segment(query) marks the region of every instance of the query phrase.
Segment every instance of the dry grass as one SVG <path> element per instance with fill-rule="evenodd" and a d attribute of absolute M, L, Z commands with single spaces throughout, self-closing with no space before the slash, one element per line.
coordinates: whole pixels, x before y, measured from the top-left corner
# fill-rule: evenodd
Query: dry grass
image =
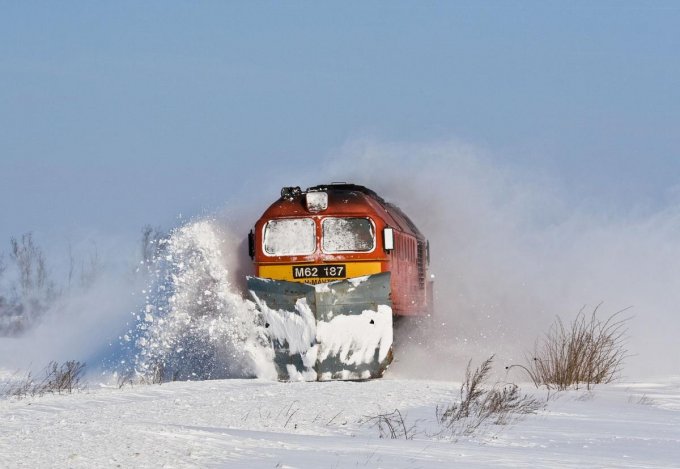
<path fill-rule="evenodd" d="M 436 430 L 432 431 L 426 429 L 423 433 L 428 437 L 441 438 L 454 438 L 470 435 L 488 425 L 502 426 L 507 425 L 528 414 L 536 413 L 540 408 L 544 407 L 544 403 L 529 395 L 521 393 L 516 384 L 488 384 L 488 377 L 492 367 L 494 356 L 491 356 L 473 371 L 469 361 L 466 371 L 465 378 L 459 390 L 459 398 L 453 403 L 435 407 Z M 377 427 L 380 438 L 397 439 L 413 439 L 416 434 L 420 433 L 416 428 L 416 423 L 409 424 L 405 415 L 396 409 L 393 411 L 365 417 L 362 423 Z"/>
<path fill-rule="evenodd" d="M 603 321 L 597 317 L 599 304 L 589 316 L 582 309 L 572 323 L 565 325 L 559 317 L 541 342 L 536 343 L 533 355 L 526 366 L 516 365 L 526 372 L 537 387 L 544 386 L 550 389 L 564 390 L 572 387 L 577 389 L 584 384 L 588 390 L 595 384 L 609 383 L 618 378 L 623 362 L 627 355 L 627 351 L 624 346 L 628 318 L 620 317 L 625 310 L 615 313 Z"/>
<path fill-rule="evenodd" d="M 465 377 L 460 389 L 460 401 L 443 407 L 437 406 L 436 417 L 441 429 L 440 435 L 450 436 L 469 435 L 473 433 L 483 424 L 507 425 L 520 416 L 534 413 L 543 406 L 541 402 L 529 395 L 521 394 L 517 385 L 513 384 L 508 384 L 501 386 L 497 383 L 487 388 L 487 382 L 494 356 L 491 356 L 472 372 L 470 362 L 467 367 Z"/>
<path fill-rule="evenodd" d="M 395 409 L 393 412 L 383 413 L 373 416 L 366 417 L 365 423 L 370 424 L 378 428 L 380 438 L 397 439 L 413 439 L 416 432 L 416 425 L 407 425 L 406 420 L 399 410 Z"/>
<path fill-rule="evenodd" d="M 68 361 L 62 364 L 52 360 L 44 370 L 42 379 L 36 379 L 31 372 L 27 373 L 24 378 L 8 383 L 2 393 L 4 395 L 20 399 L 30 396 L 41 396 L 47 393 L 71 393 L 76 390 L 82 390 L 84 387 L 81 381 L 86 364 L 78 361 Z"/>

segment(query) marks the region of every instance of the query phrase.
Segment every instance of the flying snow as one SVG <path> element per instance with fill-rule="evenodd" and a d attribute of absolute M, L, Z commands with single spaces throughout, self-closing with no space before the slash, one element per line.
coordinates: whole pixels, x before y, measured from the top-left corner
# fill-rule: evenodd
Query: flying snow
<path fill-rule="evenodd" d="M 161 374 L 163 379 L 212 379 L 232 377 L 275 376 L 271 363 L 271 356 L 261 329 L 256 324 L 257 313 L 253 303 L 243 298 L 240 292 L 229 281 L 227 234 L 215 220 L 198 220 L 175 229 L 168 238 L 159 241 L 156 254 L 150 266 L 154 279 L 147 297 L 148 301 L 136 329 L 134 365 L 136 373 L 147 375 Z"/>

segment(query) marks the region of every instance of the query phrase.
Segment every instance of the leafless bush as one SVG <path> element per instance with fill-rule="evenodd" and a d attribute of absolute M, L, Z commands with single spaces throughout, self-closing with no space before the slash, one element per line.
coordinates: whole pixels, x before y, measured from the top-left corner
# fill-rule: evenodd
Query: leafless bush
<path fill-rule="evenodd" d="M 526 394 L 521 394 L 519 388 L 514 384 L 507 384 L 502 386 L 495 384 L 489 388 L 486 384 L 494 356 L 491 356 L 472 372 L 470 361 L 466 370 L 465 379 L 460 388 L 460 401 L 444 406 L 437 406 L 435 413 L 437 421 L 441 428 L 440 435 L 452 436 L 469 435 L 473 433 L 484 424 L 505 425 L 510 423 L 519 416 L 534 413 L 544 405 L 540 401 Z"/>
<path fill-rule="evenodd" d="M 416 428 L 415 424 L 408 426 L 404 417 L 398 409 L 396 409 L 392 412 L 379 414 L 372 416 L 367 416 L 364 422 L 378 428 L 380 438 L 399 439 L 413 439 L 416 432 L 415 428 Z"/>
<path fill-rule="evenodd" d="M 526 366 L 517 365 L 527 373 L 537 387 L 545 386 L 549 389 L 563 390 L 572 387 L 578 389 L 581 384 L 585 384 L 588 390 L 595 384 L 609 383 L 618 378 L 622 364 L 627 355 L 627 351 L 624 346 L 627 321 L 631 318 L 621 318 L 622 310 L 601 321 L 597 316 L 599 304 L 588 317 L 582 309 L 571 324 L 565 325 L 559 317 L 542 341 L 535 345 L 533 356 Z"/>
<path fill-rule="evenodd" d="M 46 370 L 46 375 L 42 387 L 43 392 L 71 393 L 74 389 L 76 390 L 81 388 L 81 380 L 86 364 L 78 361 L 68 361 L 62 364 L 52 361 L 48 366 Z"/>
<path fill-rule="evenodd" d="M 52 360 L 45 369 L 43 378 L 37 381 L 30 371 L 22 378 L 7 384 L 3 391 L 3 395 L 19 398 L 24 398 L 30 396 L 41 396 L 47 393 L 71 393 L 75 390 L 79 390 L 83 389 L 82 378 L 86 364 L 78 361 L 68 361 L 62 364 Z"/>
<path fill-rule="evenodd" d="M 56 298 L 57 294 L 54 283 L 49 279 L 46 259 L 41 249 L 34 241 L 31 233 L 27 233 L 18 238 L 13 238 L 9 241 L 11 245 L 10 258 L 16 271 L 17 279 L 11 285 L 9 297 L 0 294 L 0 335 L 5 336 L 18 334 L 29 328 L 49 307 Z M 4 262 L 0 269 L 4 271 L 5 267 Z"/>
<path fill-rule="evenodd" d="M 35 381 L 31 373 L 32 372 L 27 372 L 25 376 L 21 378 L 17 378 L 16 375 L 6 381 L 0 391 L 0 397 L 14 397 L 21 398 L 32 395 L 32 391 L 35 387 Z"/>
<path fill-rule="evenodd" d="M 49 295 L 53 294 L 54 286 L 49 280 L 46 264 L 46 259 L 40 247 L 34 242 L 32 233 L 24 233 L 20 239 L 15 238 L 11 238 L 10 242 L 11 246 L 10 257 L 15 263 L 19 273 L 19 282 L 23 297 L 28 298 L 38 295 Z"/>

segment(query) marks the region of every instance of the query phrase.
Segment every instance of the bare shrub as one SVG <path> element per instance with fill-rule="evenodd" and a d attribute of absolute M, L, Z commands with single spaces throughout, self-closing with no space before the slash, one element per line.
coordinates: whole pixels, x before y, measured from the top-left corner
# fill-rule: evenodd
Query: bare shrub
<path fill-rule="evenodd" d="M 15 238 L 11 238 L 10 242 L 11 246 L 10 256 L 15 263 L 18 270 L 21 290 L 24 298 L 41 294 L 49 296 L 53 294 L 54 287 L 48 277 L 46 263 L 46 259 L 40 247 L 34 242 L 32 233 L 24 233 L 20 239 Z"/>
<path fill-rule="evenodd" d="M 502 386 L 497 383 L 487 388 L 487 381 L 494 357 L 493 354 L 472 372 L 470 361 L 466 369 L 465 379 L 461 385 L 459 401 L 445 406 L 437 406 L 435 413 L 437 421 L 441 428 L 440 436 L 450 436 L 469 435 L 475 432 L 482 424 L 505 425 L 511 423 L 514 419 L 522 415 L 535 413 L 543 404 L 531 396 L 521 393 L 517 385 L 513 384 L 507 384 Z"/>
<path fill-rule="evenodd" d="M 10 258 L 17 276 L 16 282 L 11 283 L 10 294 L 9 298 L 0 295 L 0 336 L 10 336 L 22 333 L 35 323 L 47 310 L 57 296 L 55 285 L 49 278 L 46 260 L 42 250 L 34 241 L 31 233 L 25 233 L 19 238 L 11 238 Z M 2 270 L 6 267 L 3 261 Z"/>
<path fill-rule="evenodd" d="M 416 428 L 415 424 L 408 426 L 404 417 L 398 409 L 396 409 L 392 412 L 379 414 L 372 416 L 367 416 L 364 423 L 370 424 L 378 428 L 380 438 L 399 439 L 413 439 L 416 432 L 415 428 Z"/>
<path fill-rule="evenodd" d="M 32 372 L 27 372 L 25 376 L 17 379 L 15 376 L 8 380 L 4 385 L 0 394 L 2 396 L 22 398 L 31 395 L 35 387 L 35 381 L 31 373 Z"/>
<path fill-rule="evenodd" d="M 42 379 L 37 381 L 30 371 L 22 378 L 11 382 L 7 384 L 2 394 L 7 396 L 14 397 L 21 399 L 30 396 L 41 396 L 47 393 L 71 393 L 75 390 L 79 390 L 83 389 L 82 378 L 86 364 L 78 361 L 68 361 L 61 364 L 52 360 L 44 370 L 44 375 Z"/>
<path fill-rule="evenodd" d="M 42 392 L 70 393 L 74 390 L 81 389 L 81 380 L 86 364 L 78 361 L 68 361 L 62 364 L 52 361 L 46 369 L 46 375 L 42 385 Z"/>
<path fill-rule="evenodd" d="M 588 317 L 582 308 L 572 323 L 566 326 L 559 317 L 542 340 L 535 345 L 533 356 L 528 362 L 527 366 L 517 365 L 527 373 L 537 387 L 544 386 L 549 389 L 565 390 L 571 387 L 578 389 L 581 384 L 585 384 L 588 390 L 595 384 L 609 383 L 618 378 L 623 362 L 627 355 L 627 351 L 624 346 L 627 321 L 631 318 L 621 318 L 622 310 L 602 320 L 597 317 L 598 309 L 602 305 L 598 305 Z"/>

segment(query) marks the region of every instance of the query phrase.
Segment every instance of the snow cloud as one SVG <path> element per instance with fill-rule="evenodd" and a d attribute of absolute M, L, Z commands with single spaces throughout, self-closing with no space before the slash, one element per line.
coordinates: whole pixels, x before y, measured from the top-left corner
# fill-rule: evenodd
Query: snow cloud
<path fill-rule="evenodd" d="M 588 313 L 601 304 L 598 314 L 603 318 L 628 307 L 628 347 L 630 354 L 622 373 L 629 378 L 680 371 L 680 348 L 675 336 L 680 327 L 677 311 L 680 300 L 680 205 L 670 205 L 650 212 L 631 207 L 627 214 L 605 208 L 599 201 L 582 200 L 563 186 L 558 177 L 503 165 L 479 148 L 453 141 L 421 144 L 388 143 L 365 140 L 350 143 L 334 154 L 329 179 L 346 179 L 369 186 L 407 212 L 431 241 L 432 262 L 431 271 L 435 276 L 436 313 L 424 344 L 395 354 L 402 359 L 394 367 L 396 374 L 412 375 L 424 369 L 423 361 L 439 369 L 443 375 L 460 376 L 460 368 L 471 358 L 480 360 L 494 353 L 502 364 L 520 363 L 557 316 L 568 322 L 583 308 Z"/>

